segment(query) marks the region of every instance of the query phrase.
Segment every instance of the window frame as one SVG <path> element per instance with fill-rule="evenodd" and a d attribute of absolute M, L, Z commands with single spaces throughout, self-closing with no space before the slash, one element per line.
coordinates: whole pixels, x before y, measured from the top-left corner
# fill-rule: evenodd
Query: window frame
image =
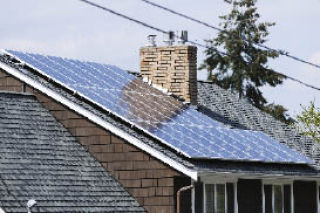
<path fill-rule="evenodd" d="M 233 202 L 234 208 L 234 213 L 238 213 L 237 193 L 237 179 L 223 178 L 222 179 L 208 180 L 204 180 L 203 183 L 203 213 L 206 213 L 206 204 L 207 200 L 206 193 L 206 185 L 214 185 L 214 207 L 216 212 L 217 205 L 216 186 L 220 184 L 224 185 L 225 193 L 225 213 L 229 212 L 228 211 L 228 201 L 229 203 L 228 199 L 227 188 L 227 184 L 229 183 L 233 184 L 234 198 L 232 202 Z"/>
<path fill-rule="evenodd" d="M 281 206 L 282 208 L 280 213 L 284 213 L 284 184 L 273 184 L 272 187 L 272 209 L 273 213 L 275 213 L 275 187 L 278 186 L 281 188 Z"/>
<path fill-rule="evenodd" d="M 275 195 L 274 191 L 274 187 L 277 186 L 281 186 L 282 198 L 282 209 L 281 213 L 284 213 L 284 205 L 285 207 L 284 198 L 284 186 L 286 185 L 290 185 L 290 207 L 291 213 L 294 213 L 294 203 L 293 184 L 293 180 L 263 180 L 262 183 L 262 205 L 263 211 L 261 212 L 265 213 L 266 205 L 265 207 L 266 203 L 265 190 L 264 191 L 265 185 L 271 185 L 272 191 L 272 213 L 275 213 L 275 199 L 274 195 Z"/>

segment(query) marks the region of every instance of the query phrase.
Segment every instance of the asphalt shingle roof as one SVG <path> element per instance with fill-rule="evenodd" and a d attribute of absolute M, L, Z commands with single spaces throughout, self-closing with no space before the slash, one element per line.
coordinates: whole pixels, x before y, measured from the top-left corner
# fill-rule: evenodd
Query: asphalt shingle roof
<path fill-rule="evenodd" d="M 263 132 L 282 143 L 287 145 L 291 148 L 296 150 L 319 163 L 320 159 L 320 145 L 312 141 L 311 138 L 301 135 L 296 129 L 277 120 L 270 115 L 258 109 L 244 99 L 239 99 L 237 95 L 214 84 L 209 82 L 204 82 L 198 81 L 198 96 L 199 110 L 211 117 L 233 127 L 259 131 Z"/>
<path fill-rule="evenodd" d="M 7 93 L 0 93 L 0 207 L 7 212 L 26 212 L 26 204 L 29 199 L 36 199 L 37 205 L 33 208 L 33 212 L 144 212 L 144 210 L 122 187 L 70 134 L 37 100 L 34 96 L 25 94 Z"/>

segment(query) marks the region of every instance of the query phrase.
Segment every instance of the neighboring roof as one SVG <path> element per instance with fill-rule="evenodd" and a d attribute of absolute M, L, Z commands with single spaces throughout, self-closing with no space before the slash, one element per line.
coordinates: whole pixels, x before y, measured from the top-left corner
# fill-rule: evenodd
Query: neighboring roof
<path fill-rule="evenodd" d="M 144 212 L 144 210 L 122 187 L 76 140 L 61 124 L 57 122 L 50 112 L 41 105 L 33 95 L 1 92 L 0 97 L 0 205 L 6 212 L 26 212 L 26 204 L 28 200 L 33 199 L 37 200 L 37 205 L 31 210 L 34 212 Z"/>
<path fill-rule="evenodd" d="M 319 163 L 320 161 L 320 144 L 316 143 L 310 138 L 302 135 L 294 128 L 277 120 L 270 115 L 258 109 L 244 99 L 239 99 L 237 95 L 228 90 L 226 90 L 210 82 L 198 81 L 198 96 L 199 110 L 214 119 L 231 126 L 238 128 L 261 131 L 278 141 L 301 153 Z"/>
<path fill-rule="evenodd" d="M 224 162 L 222 167 L 221 161 L 211 160 L 209 162 L 199 159 L 193 159 L 187 158 L 148 134 L 144 132 L 127 122 L 111 113 L 107 113 L 104 109 L 88 101 L 77 94 L 57 84 L 50 79 L 41 75 L 33 69 L 20 63 L 5 55 L 2 56 L 0 56 L 0 66 L 9 73 L 26 82 L 37 89 L 44 88 L 43 92 L 46 93 L 48 90 L 46 88 L 58 94 L 62 97 L 74 103 L 89 112 L 90 116 L 84 115 L 102 127 L 106 128 L 103 122 L 110 124 L 122 132 L 119 136 L 123 138 L 132 144 L 145 151 L 177 170 L 195 179 L 198 177 L 197 173 L 206 172 L 238 173 L 243 172 L 254 174 L 261 174 L 262 172 L 271 174 L 284 175 L 295 175 L 300 176 L 309 175 L 318 176 L 319 174 L 318 170 L 308 165 L 293 166 L 289 166 L 286 164 L 268 164 L 264 163 L 259 165 L 259 171 L 252 164 L 244 162 Z M 99 118 L 104 122 L 99 121 L 99 122 L 91 119 L 92 115 L 93 115 Z M 139 140 L 142 145 L 136 142 L 131 138 Z M 1 65 L 2 62 L 8 66 Z M 108 129 L 112 132 L 113 132 L 113 129 Z M 117 131 L 113 133 L 117 134 Z M 130 137 L 125 136 L 130 135 Z"/>

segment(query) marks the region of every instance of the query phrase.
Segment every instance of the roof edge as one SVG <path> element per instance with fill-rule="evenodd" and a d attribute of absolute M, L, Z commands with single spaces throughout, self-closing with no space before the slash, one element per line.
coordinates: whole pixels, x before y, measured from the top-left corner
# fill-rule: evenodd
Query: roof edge
<path fill-rule="evenodd" d="M 79 105 L 71 101 L 54 91 L 44 86 L 38 82 L 27 76 L 23 74 L 18 70 L 13 68 L 2 62 L 0 62 L 0 68 L 1 68 L 10 74 L 15 77 L 36 89 L 42 92 L 55 100 L 80 114 L 96 124 L 109 131 L 113 133 L 127 141 L 131 144 L 135 146 L 148 153 L 154 157 L 167 164 L 171 167 L 180 172 L 188 176 L 194 180 L 198 180 L 198 172 L 189 168 L 174 160 L 165 155 L 159 151 L 142 142 L 138 139 L 130 135 L 124 131 L 105 121 L 91 112 L 85 109 Z"/>
<path fill-rule="evenodd" d="M 306 179 L 315 180 L 319 180 L 320 174 L 320 173 L 316 174 L 304 174 L 300 175 L 294 174 L 283 174 L 279 173 L 275 174 L 268 174 L 259 172 L 255 173 L 243 172 L 218 172 L 214 171 L 210 172 L 204 171 L 206 172 L 199 172 L 199 178 L 200 180 L 207 177 L 221 177 L 226 178 L 226 176 L 230 177 L 234 177 L 236 179 L 246 178 L 247 179 L 278 179 L 287 178 L 297 180 L 308 180 Z"/>

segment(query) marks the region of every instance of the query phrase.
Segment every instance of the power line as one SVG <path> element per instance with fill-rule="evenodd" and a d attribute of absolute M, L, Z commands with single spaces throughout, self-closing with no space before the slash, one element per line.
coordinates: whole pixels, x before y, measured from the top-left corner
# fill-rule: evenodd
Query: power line
<path fill-rule="evenodd" d="M 173 10 L 173 9 L 168 8 L 163 6 L 147 0 L 140 0 L 150 5 L 161 9 L 171 13 L 179 16 L 192 21 L 205 26 L 213 29 L 219 31 L 223 31 L 223 30 L 210 24 L 194 18 L 189 16 Z"/>
<path fill-rule="evenodd" d="M 78 0 L 81 1 L 92 6 L 103 10 L 118 16 L 128 20 L 136 23 L 145 27 L 155 30 L 159 32 L 168 34 L 169 32 L 163 30 L 159 28 L 153 26 L 146 23 L 130 17 L 123 14 L 122 14 L 110 9 L 95 3 L 87 0 Z"/>
<path fill-rule="evenodd" d="M 146 3 L 152 6 L 159 8 L 168 12 L 176 15 L 189 20 L 197 23 L 209 28 L 216 30 L 220 32 L 226 32 L 226 33 L 228 32 L 218 27 L 212 25 L 208 23 L 192 17 L 182 13 L 176 11 L 167 7 L 160 5 L 149 0 L 139 0 Z M 274 49 L 262 44 L 257 43 L 253 43 L 258 46 L 269 50 L 274 51 L 281 55 L 285 56 L 299 62 L 304 63 L 309 65 L 320 69 L 320 65 L 307 61 L 298 57 L 292 55 L 287 52 L 280 50 Z M 247 39 L 243 38 L 241 39 L 248 42 L 249 42 Z"/>
<path fill-rule="evenodd" d="M 169 34 L 170 32 L 159 28 L 141 21 L 136 19 L 120 13 L 116 11 L 88 0 L 77 0 L 83 2 L 92 6 L 103 10 L 110 13 L 136 23 L 143 26 L 151 29 L 165 34 Z M 207 46 L 194 41 L 187 41 L 188 43 L 193 44 L 197 46 L 202 47 L 208 49 L 217 49 L 212 47 L 207 47 Z M 176 35 L 174 36 L 177 38 L 182 39 L 182 38 Z"/>
<path fill-rule="evenodd" d="M 310 84 L 302 82 L 302 81 L 296 78 L 290 77 L 291 76 L 286 76 L 281 73 L 274 71 L 276 73 L 280 75 L 282 75 L 287 78 L 291 80 L 301 84 L 307 87 L 320 91 L 320 88 L 318 87 L 316 87 Z"/>
<path fill-rule="evenodd" d="M 115 15 L 121 17 L 125 19 L 136 23 L 147 28 L 163 33 L 168 34 L 170 32 L 157 27 L 151 25 L 136 19 L 117 12 L 116 11 L 106 7 L 90 1 L 88 0 L 77 0 L 83 2 L 89 5 L 105 11 Z M 272 70 L 269 71 L 277 74 L 303 85 L 310 88 L 320 91 L 320 88 L 314 86 L 303 82 L 301 80 L 291 77 L 279 72 Z M 193 41 L 187 41 L 187 42 L 196 46 L 208 49 L 214 49 L 220 53 L 224 55 L 232 57 L 232 56 L 213 47 L 209 47 L 200 43 Z M 177 36 L 175 36 L 178 38 L 181 38 Z"/>

